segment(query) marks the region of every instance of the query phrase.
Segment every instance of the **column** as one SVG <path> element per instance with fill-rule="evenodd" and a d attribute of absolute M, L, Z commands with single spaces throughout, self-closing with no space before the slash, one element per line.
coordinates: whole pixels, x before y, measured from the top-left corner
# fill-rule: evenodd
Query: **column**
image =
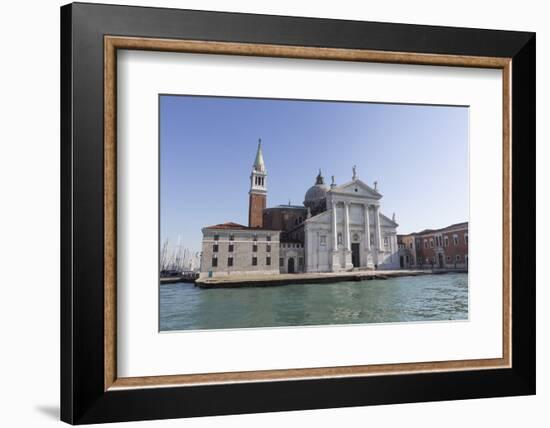
<path fill-rule="evenodd" d="M 377 247 L 379 251 L 382 251 L 381 226 L 380 228 L 380 207 L 377 205 L 375 208 L 375 217 L 376 235 L 375 235 Z"/>
<path fill-rule="evenodd" d="M 338 238 L 337 227 L 337 215 L 336 211 L 337 211 L 336 201 L 332 200 L 332 218 L 333 238 L 333 251 L 337 251 L 338 247 L 338 243 L 337 236 Z"/>
<path fill-rule="evenodd" d="M 350 237 L 349 216 L 349 203 L 345 202 L 344 206 L 345 234 L 345 249 L 349 252 L 351 248 L 350 241 L 351 241 Z"/>
<path fill-rule="evenodd" d="M 365 215 L 364 219 L 365 223 L 365 231 L 366 243 L 365 247 L 369 252 L 371 248 L 370 241 L 370 231 L 369 210 L 369 206 L 368 204 L 364 204 Z"/>
<path fill-rule="evenodd" d="M 312 245 L 312 241 L 311 243 L 313 232 L 309 228 L 310 226 L 306 223 L 304 226 L 304 242 L 303 246 L 304 254 L 304 272 L 311 271 L 311 264 L 313 258 L 311 254 L 312 248 L 316 243 Z"/>

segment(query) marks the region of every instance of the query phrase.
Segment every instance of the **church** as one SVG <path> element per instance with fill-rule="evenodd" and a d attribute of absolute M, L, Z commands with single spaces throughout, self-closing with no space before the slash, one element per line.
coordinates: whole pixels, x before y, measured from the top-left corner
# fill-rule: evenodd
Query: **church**
<path fill-rule="evenodd" d="M 383 196 L 379 192 L 375 181 L 373 188 L 358 178 L 355 165 L 353 169 L 351 180 L 338 186 L 333 175 L 330 186 L 326 182 L 320 170 L 312 186 L 306 191 L 303 205 L 280 205 L 267 208 L 267 173 L 260 139 L 250 177 L 248 226 L 228 222 L 202 228 L 201 277 L 232 275 L 350 271 L 354 269 L 398 269 L 400 265 L 397 241 L 397 225 L 394 214 L 391 219 L 381 213 L 381 200 Z"/>

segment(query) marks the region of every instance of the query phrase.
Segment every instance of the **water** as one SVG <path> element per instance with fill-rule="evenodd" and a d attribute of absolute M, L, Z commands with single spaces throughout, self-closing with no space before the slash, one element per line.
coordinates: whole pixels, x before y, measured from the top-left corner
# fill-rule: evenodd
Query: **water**
<path fill-rule="evenodd" d="M 425 321 L 458 320 L 468 320 L 468 274 L 443 274 L 393 278 L 385 280 L 369 280 L 358 282 L 342 282 L 326 284 L 296 284 L 281 286 L 225 289 L 201 289 L 189 283 L 179 283 L 160 286 L 160 331 L 210 329 L 321 325 Z"/>

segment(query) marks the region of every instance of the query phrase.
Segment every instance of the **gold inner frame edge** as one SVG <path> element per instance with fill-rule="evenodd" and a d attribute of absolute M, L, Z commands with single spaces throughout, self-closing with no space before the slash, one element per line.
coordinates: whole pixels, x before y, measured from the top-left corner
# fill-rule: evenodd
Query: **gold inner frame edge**
<path fill-rule="evenodd" d="M 511 157 L 511 58 L 415 53 L 297 46 L 150 38 L 105 36 L 104 41 L 104 390 L 151 387 L 186 386 L 210 384 L 294 380 L 321 378 L 357 377 L 363 376 L 506 368 L 511 367 L 511 272 L 511 188 L 512 180 Z M 117 186 L 116 155 L 116 97 L 117 79 L 116 66 L 118 49 L 211 54 L 347 61 L 466 67 L 502 69 L 503 88 L 503 320 L 502 324 L 503 342 L 502 358 L 411 363 L 346 366 L 196 374 L 117 378 L 116 353 L 117 330 L 116 317 L 116 190 Z"/>

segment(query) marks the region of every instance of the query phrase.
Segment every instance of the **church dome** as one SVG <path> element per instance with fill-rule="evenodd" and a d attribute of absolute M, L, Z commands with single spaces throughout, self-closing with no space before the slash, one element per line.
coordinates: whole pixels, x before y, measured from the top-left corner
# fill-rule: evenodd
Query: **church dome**
<path fill-rule="evenodd" d="M 324 207 L 326 202 L 326 194 L 330 187 L 324 183 L 324 179 L 320 170 L 315 183 L 315 184 L 307 190 L 304 200 L 304 205 L 310 208 L 312 212 L 318 211 Z"/>

